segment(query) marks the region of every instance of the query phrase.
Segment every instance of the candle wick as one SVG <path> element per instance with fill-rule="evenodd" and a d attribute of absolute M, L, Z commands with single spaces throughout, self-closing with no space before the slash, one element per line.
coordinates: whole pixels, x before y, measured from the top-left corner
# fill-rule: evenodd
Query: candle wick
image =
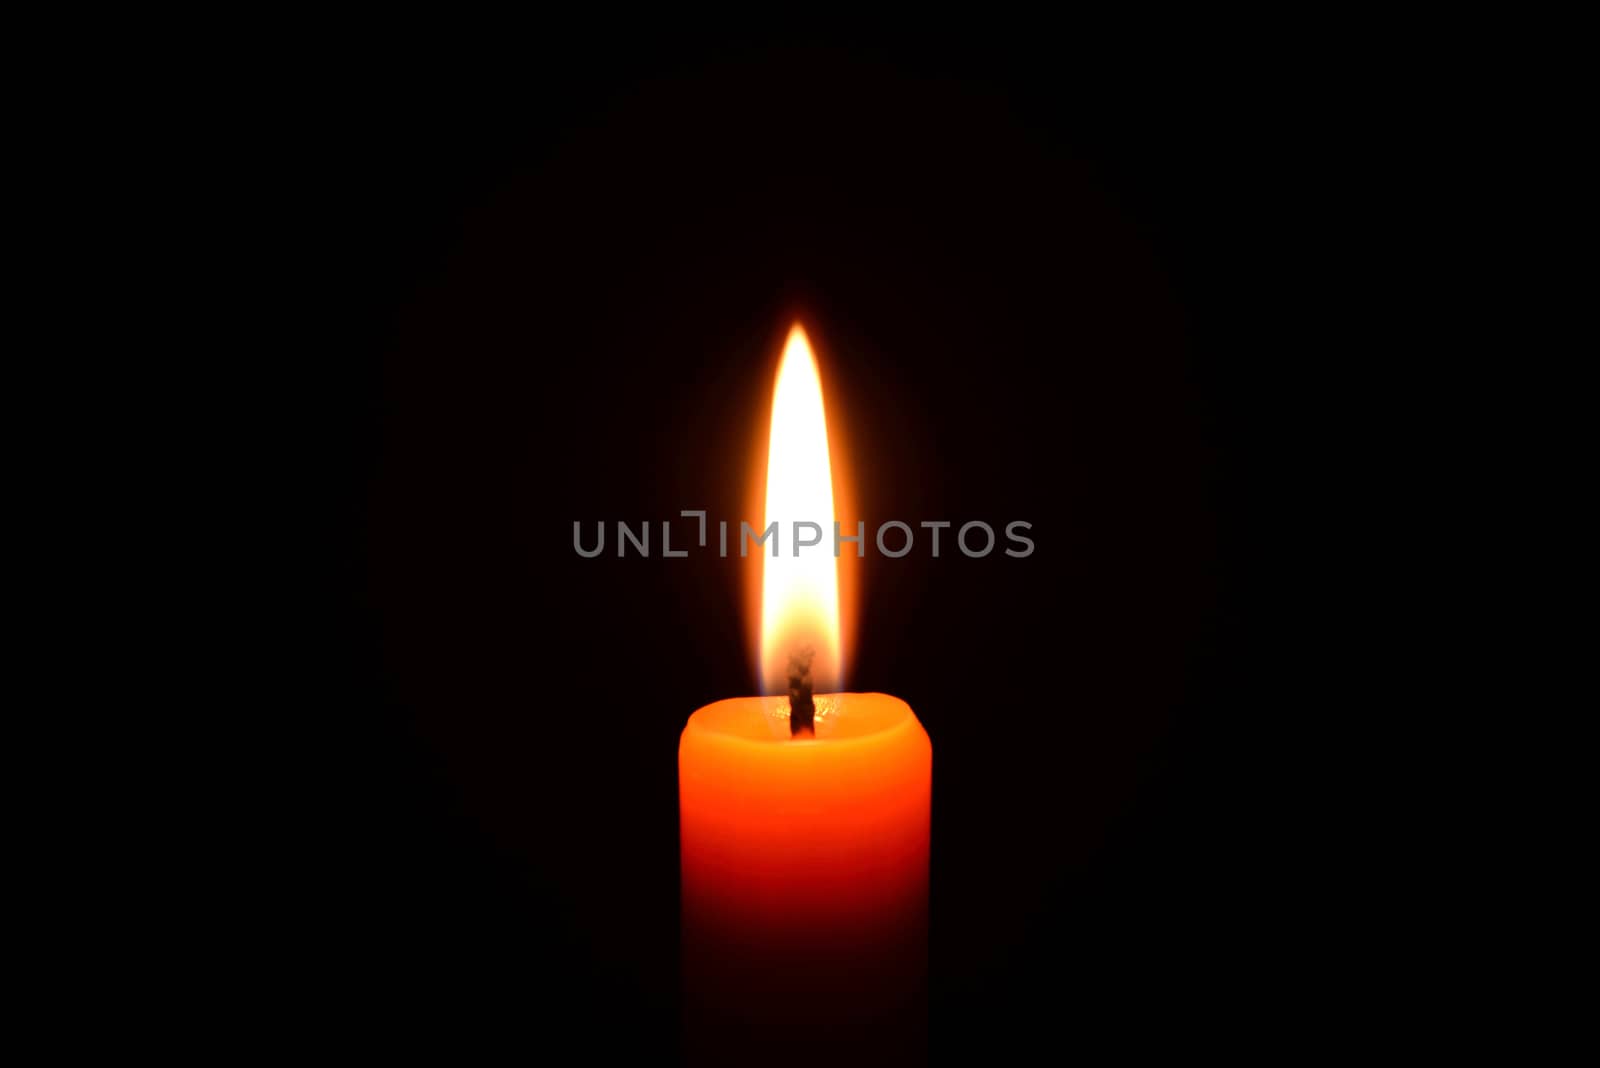
<path fill-rule="evenodd" d="M 790 706 L 790 728 L 792 737 L 814 736 L 815 709 L 811 671 L 814 649 L 808 645 L 789 656 L 788 681 L 788 690 Z"/>

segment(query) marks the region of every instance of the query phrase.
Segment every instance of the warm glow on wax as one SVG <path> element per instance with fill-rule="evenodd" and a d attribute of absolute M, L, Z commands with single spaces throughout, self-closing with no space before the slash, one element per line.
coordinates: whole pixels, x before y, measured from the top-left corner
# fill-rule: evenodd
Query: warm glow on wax
<path fill-rule="evenodd" d="M 763 524 L 778 523 L 779 553 L 764 550 L 761 615 L 761 676 L 769 693 L 784 693 L 790 657 L 807 648 L 812 649 L 811 675 L 817 693 L 836 690 L 842 682 L 837 565 L 833 550 L 834 495 L 821 382 L 817 364 L 805 331 L 796 323 L 786 340 L 774 391 L 768 446 Z M 795 523 L 813 523 L 817 528 L 801 527 L 798 539 Z M 816 545 L 799 545 L 814 538 Z"/>

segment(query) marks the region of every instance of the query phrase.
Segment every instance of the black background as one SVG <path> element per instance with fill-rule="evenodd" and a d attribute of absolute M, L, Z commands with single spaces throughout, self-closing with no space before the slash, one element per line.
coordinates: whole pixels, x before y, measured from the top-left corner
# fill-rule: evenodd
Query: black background
<path fill-rule="evenodd" d="M 696 706 L 753 689 L 736 570 L 716 557 L 581 560 L 571 548 L 572 522 L 663 520 L 694 507 L 737 522 L 777 347 L 792 316 L 803 316 L 823 354 L 830 418 L 845 424 L 866 519 L 1031 521 L 1031 559 L 868 555 L 851 688 L 893 693 L 911 702 L 935 743 L 932 926 L 933 1051 L 1251 1037 L 1301 1028 L 1324 1004 L 1344 914 L 1336 852 L 1307 800 L 1336 687 L 1300 664 L 1330 623 L 1301 609 L 1326 574 L 1304 543 L 1302 426 L 1316 414 L 1332 326 L 1307 308 L 1335 270 L 1329 237 L 1345 223 L 1329 129 L 1304 87 L 1187 64 L 1100 70 L 1087 46 L 943 40 L 865 45 L 535 44 L 523 64 L 423 63 L 335 80 L 288 123 L 285 286 L 315 313 L 284 363 L 309 414 L 283 431 L 302 502 L 292 535 L 312 550 L 319 587 L 297 616 L 296 659 L 310 668 L 273 723 L 296 753 L 282 796 L 287 885 L 279 901 L 300 959 L 284 1023 L 310 1019 L 380 1045 L 503 1043 L 532 1056 L 570 1038 L 595 1051 L 671 1058 L 677 1032 L 676 742 Z"/>

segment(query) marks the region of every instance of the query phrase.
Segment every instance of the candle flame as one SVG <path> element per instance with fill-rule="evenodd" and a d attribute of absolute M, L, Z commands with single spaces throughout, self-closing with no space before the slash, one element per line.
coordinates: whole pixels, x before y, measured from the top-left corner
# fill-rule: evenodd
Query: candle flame
<path fill-rule="evenodd" d="M 821 381 L 816 359 L 804 329 L 796 322 L 787 336 L 774 389 L 767 458 L 763 530 L 776 521 L 780 549 L 775 557 L 769 545 L 762 548 L 760 658 L 763 687 L 770 693 L 784 693 L 794 664 L 808 659 L 813 690 L 819 694 L 838 689 L 842 680 L 838 569 L 834 549 L 835 499 Z"/>

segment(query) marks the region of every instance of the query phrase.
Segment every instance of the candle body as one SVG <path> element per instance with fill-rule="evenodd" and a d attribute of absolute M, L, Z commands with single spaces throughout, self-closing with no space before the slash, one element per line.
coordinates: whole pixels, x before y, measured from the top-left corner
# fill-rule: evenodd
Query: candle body
<path fill-rule="evenodd" d="M 927 734 L 906 703 L 879 693 L 819 696 L 815 738 L 790 738 L 784 698 L 743 698 L 709 705 L 693 714 L 681 737 L 679 759 L 685 1009 L 693 1055 L 702 1061 L 762 1058 L 800 1061 L 815 1057 L 888 1063 L 918 1060 L 925 1037 L 928 872 L 932 750 Z"/>

